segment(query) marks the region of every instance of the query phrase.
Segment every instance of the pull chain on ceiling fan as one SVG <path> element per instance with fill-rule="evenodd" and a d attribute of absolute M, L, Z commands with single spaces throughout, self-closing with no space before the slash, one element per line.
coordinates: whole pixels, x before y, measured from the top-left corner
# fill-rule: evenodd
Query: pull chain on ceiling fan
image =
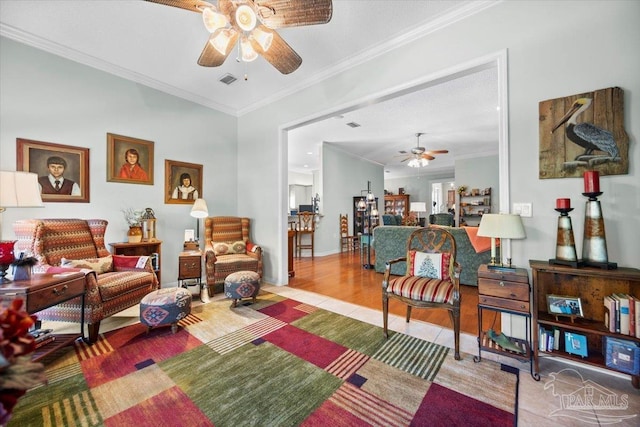
<path fill-rule="evenodd" d="M 218 0 L 217 7 L 211 3 L 199 0 L 145 0 L 150 2 L 179 8 L 203 14 L 204 26 L 211 34 L 198 60 L 199 66 L 216 67 L 222 65 L 239 39 L 240 59 L 245 62 L 251 62 L 261 55 L 282 74 L 288 74 L 296 70 L 302 64 L 302 59 L 274 30 L 280 28 L 328 23 L 332 16 L 332 0 Z"/>

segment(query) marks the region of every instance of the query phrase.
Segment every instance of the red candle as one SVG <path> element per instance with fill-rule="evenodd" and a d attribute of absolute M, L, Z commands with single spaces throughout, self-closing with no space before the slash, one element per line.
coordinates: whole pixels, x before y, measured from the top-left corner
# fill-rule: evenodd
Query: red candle
<path fill-rule="evenodd" d="M 570 199 L 568 198 L 558 198 L 556 202 L 556 208 L 559 209 L 570 209 Z"/>
<path fill-rule="evenodd" d="M 595 193 L 600 192 L 599 187 L 599 171 L 584 171 L 584 185 L 585 193 Z"/>

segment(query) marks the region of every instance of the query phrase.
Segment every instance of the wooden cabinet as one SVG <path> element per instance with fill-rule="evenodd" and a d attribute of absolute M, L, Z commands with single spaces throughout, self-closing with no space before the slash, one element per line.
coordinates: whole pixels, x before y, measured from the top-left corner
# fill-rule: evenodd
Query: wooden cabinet
<path fill-rule="evenodd" d="M 110 244 L 112 252 L 115 255 L 144 256 L 151 256 L 151 262 L 158 280 L 161 284 L 161 249 L 162 241 L 157 240 L 152 242 L 151 241 L 134 243 L 123 242 L 121 243 L 112 243 Z"/>
<path fill-rule="evenodd" d="M 487 188 L 482 190 L 478 189 L 473 189 L 468 192 L 459 195 L 459 205 L 457 209 L 458 213 L 458 226 L 463 225 L 478 226 L 480 222 L 481 218 L 484 213 L 491 213 L 491 188 Z"/>
<path fill-rule="evenodd" d="M 628 294 L 640 299 L 640 270 L 633 268 L 620 268 L 609 270 L 592 267 L 575 268 L 547 263 L 549 262 L 531 260 L 533 288 L 533 324 L 535 328 L 533 344 L 535 369 L 538 370 L 539 359 L 541 355 L 565 358 L 607 369 L 604 353 L 604 337 L 613 337 L 633 342 L 640 343 L 640 339 L 633 336 L 610 332 L 605 323 L 604 297 L 616 293 Z M 554 295 L 580 297 L 584 317 L 573 318 L 548 314 L 547 298 L 549 294 Z M 564 332 L 575 333 L 586 337 L 587 347 L 587 357 L 566 353 Z M 541 350 L 539 329 L 559 330 L 559 338 L 558 349 L 551 351 Z M 632 375 L 633 387 L 640 388 L 640 376 Z"/>
<path fill-rule="evenodd" d="M 405 194 L 403 195 L 384 195 L 384 214 L 395 215 L 400 215 L 403 217 L 403 221 L 408 215 L 410 210 L 410 195 Z"/>
<path fill-rule="evenodd" d="M 478 309 L 478 341 L 479 345 L 478 356 L 473 359 L 477 362 L 481 360 L 481 352 L 485 351 L 504 355 L 524 361 L 530 361 L 532 357 L 531 342 L 530 288 L 528 274 L 526 269 L 518 268 L 513 271 L 490 270 L 487 265 L 483 263 L 478 270 L 478 292 L 479 296 Z M 489 337 L 488 331 L 484 331 L 482 317 L 485 310 L 522 316 L 526 317 L 526 340 L 510 337 L 506 337 L 514 349 L 510 350 L 500 346 Z M 531 374 L 534 379 L 539 380 L 536 368 L 535 374 L 531 363 Z"/>

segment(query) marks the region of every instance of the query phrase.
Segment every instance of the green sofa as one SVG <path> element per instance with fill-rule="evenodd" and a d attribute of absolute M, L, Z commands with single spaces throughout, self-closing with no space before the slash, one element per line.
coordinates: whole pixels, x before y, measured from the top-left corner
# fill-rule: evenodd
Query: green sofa
<path fill-rule="evenodd" d="M 401 257 L 406 256 L 406 243 L 409 235 L 419 227 L 405 226 L 377 226 L 373 232 L 373 246 L 375 253 L 375 271 L 382 273 L 385 269 L 385 264 L 388 260 Z M 477 286 L 477 272 L 480 265 L 489 263 L 491 258 L 490 249 L 477 254 L 464 228 L 450 227 L 443 227 L 452 234 L 456 242 L 457 253 L 456 260 L 462 267 L 460 283 L 466 285 Z M 406 271 L 406 263 L 403 262 L 392 265 L 391 274 L 398 275 L 404 275 Z"/>

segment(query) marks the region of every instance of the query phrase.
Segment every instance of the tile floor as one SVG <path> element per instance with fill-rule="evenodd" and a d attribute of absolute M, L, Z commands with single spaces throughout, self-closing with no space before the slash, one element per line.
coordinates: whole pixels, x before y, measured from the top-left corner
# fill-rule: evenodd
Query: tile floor
<path fill-rule="evenodd" d="M 549 357 L 540 359 L 541 381 L 534 381 L 530 375 L 530 365 L 511 358 L 483 352 L 481 357 L 519 368 L 520 374 L 518 421 L 519 426 L 599 426 L 613 424 L 617 426 L 640 426 L 640 391 L 632 387 L 629 376 L 605 370 L 592 368 Z M 380 311 L 351 304 L 325 296 L 284 286 L 265 285 L 264 290 L 382 327 L 382 315 Z M 453 332 L 449 329 L 427 323 L 413 320 L 407 325 L 403 317 L 390 314 L 389 323 L 390 329 L 446 346 L 453 347 Z M 138 322 L 139 308 L 135 306 L 105 320 L 101 326 L 101 332 L 123 327 Z M 461 350 L 464 360 L 471 360 L 478 352 L 477 336 L 463 333 L 461 337 Z M 62 324 L 57 322 L 46 325 L 61 332 L 77 330 L 78 324 Z M 201 304 L 198 295 L 194 295 L 194 304 Z M 224 299 L 223 295 L 217 294 L 211 300 Z"/>

